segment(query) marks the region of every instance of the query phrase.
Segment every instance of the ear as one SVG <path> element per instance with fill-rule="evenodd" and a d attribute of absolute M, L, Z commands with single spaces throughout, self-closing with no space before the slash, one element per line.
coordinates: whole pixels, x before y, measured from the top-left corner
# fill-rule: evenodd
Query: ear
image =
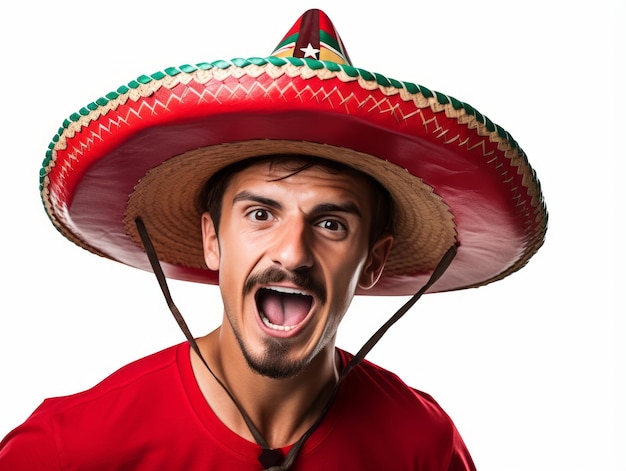
<path fill-rule="evenodd" d="M 360 274 L 358 286 L 362 289 L 367 290 L 371 288 L 376 284 L 382 273 L 393 243 L 393 235 L 387 233 L 381 235 L 373 245 L 370 250 L 368 257 Z"/>
<path fill-rule="evenodd" d="M 220 260 L 219 242 L 213 221 L 208 212 L 202 214 L 201 223 L 204 258 L 208 268 L 214 271 L 219 270 Z"/>

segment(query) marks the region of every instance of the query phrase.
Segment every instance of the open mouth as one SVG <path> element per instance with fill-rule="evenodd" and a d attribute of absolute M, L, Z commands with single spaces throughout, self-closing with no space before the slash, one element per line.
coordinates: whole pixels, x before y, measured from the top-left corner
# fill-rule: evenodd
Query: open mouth
<path fill-rule="evenodd" d="M 311 309 L 313 302 L 313 297 L 305 292 L 296 289 L 276 286 L 262 288 L 258 291 L 255 297 L 258 311 L 265 326 L 273 330 L 286 332 L 294 329 L 306 318 Z"/>

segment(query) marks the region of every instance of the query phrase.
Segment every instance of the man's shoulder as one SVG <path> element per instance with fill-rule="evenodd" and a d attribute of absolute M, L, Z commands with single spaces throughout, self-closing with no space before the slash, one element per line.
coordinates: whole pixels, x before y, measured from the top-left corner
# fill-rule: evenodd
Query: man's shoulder
<path fill-rule="evenodd" d="M 352 369 L 345 378 L 329 418 L 332 423 L 334 440 L 328 447 L 337 446 L 337 452 L 361 461 L 357 469 L 437 469 L 474 470 L 470 456 L 453 422 L 432 396 L 407 385 L 398 375 L 369 361 L 365 360 Z M 344 366 L 354 356 L 339 350 Z M 345 436 L 358 436 L 359 440 L 346 443 Z M 384 455 L 385 463 L 379 465 L 383 450 L 392 450 Z M 373 430 L 377 433 L 363 433 Z"/>
<path fill-rule="evenodd" d="M 337 408 L 343 419 L 337 421 L 336 426 L 340 436 L 346 436 L 359 430 L 376 430 L 377 434 L 371 434 L 361 437 L 360 447 L 382 450 L 386 449 L 394 450 L 394 454 L 399 460 L 409 459 L 411 469 L 454 469 L 465 470 L 474 469 L 470 456 L 451 418 L 431 395 L 409 386 L 396 374 L 365 359 L 346 376 L 339 399 L 340 403 Z M 390 469 L 407 469 L 407 461 L 393 465 Z M 342 353 L 344 363 L 352 358 L 351 354 Z M 363 443 L 370 440 L 369 445 Z"/>
<path fill-rule="evenodd" d="M 68 458 L 71 462 L 100 463 L 102 459 L 113 459 L 108 453 L 112 450 L 118 450 L 122 459 L 126 450 L 131 450 L 136 429 L 158 431 L 157 420 L 165 421 L 169 424 L 175 423 L 180 410 L 174 407 L 184 401 L 177 400 L 172 396 L 185 394 L 182 384 L 180 361 L 189 350 L 184 343 L 150 355 L 124 366 L 90 389 L 71 395 L 46 399 L 23 424 L 11 431 L 0 443 L 0 468 L 13 469 L 70 469 L 69 465 L 61 460 Z M 155 410 L 167 412 L 156 417 Z"/>
<path fill-rule="evenodd" d="M 129 390 L 135 389 L 140 390 L 150 388 L 156 383 L 162 383 L 164 375 L 176 374 L 177 369 L 177 359 L 180 349 L 185 347 L 184 343 L 164 349 L 134 361 L 120 368 L 91 388 L 74 394 L 46 399 L 33 415 L 44 413 L 49 414 L 57 414 L 66 412 L 74 408 L 100 401 L 110 400 L 111 396 L 117 397 L 127 394 Z"/>
<path fill-rule="evenodd" d="M 354 370 L 349 373 L 346 379 L 349 384 L 349 391 L 352 399 L 356 400 L 364 406 L 369 403 L 369 411 L 374 403 L 374 409 L 382 411 L 387 415 L 396 413 L 399 420 L 407 420 L 413 422 L 417 419 L 428 422 L 431 426 L 437 423 L 445 429 L 452 427 L 452 422 L 447 414 L 431 395 L 408 385 L 396 374 L 367 360 L 363 360 Z M 341 352 L 345 361 L 351 359 L 352 355 L 345 352 Z"/>

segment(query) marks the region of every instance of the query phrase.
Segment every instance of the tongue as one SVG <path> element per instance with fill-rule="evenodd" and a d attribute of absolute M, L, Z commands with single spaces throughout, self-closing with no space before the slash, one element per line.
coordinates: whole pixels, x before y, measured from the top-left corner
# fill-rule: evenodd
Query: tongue
<path fill-rule="evenodd" d="M 311 305 L 311 297 L 303 295 L 278 293 L 272 290 L 262 290 L 259 297 L 259 308 L 272 324 L 284 326 L 291 326 L 296 325 L 302 321 L 306 317 Z"/>

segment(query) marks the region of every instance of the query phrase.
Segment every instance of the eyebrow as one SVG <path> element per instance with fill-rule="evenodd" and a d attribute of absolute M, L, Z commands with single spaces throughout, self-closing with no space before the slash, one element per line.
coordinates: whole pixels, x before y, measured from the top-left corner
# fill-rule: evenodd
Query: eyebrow
<path fill-rule="evenodd" d="M 341 212 L 353 214 L 362 218 L 362 214 L 357 205 L 352 202 L 341 203 L 343 204 L 329 203 L 323 203 L 313 207 L 312 214 L 336 212 Z M 243 201 L 251 201 L 277 209 L 282 209 L 283 207 L 279 201 L 244 190 L 237 194 L 233 198 L 233 204 Z"/>
<path fill-rule="evenodd" d="M 277 201 L 273 199 L 259 195 L 253 193 L 245 190 L 233 196 L 233 204 L 243 201 L 251 201 L 271 207 L 279 209 L 282 209 L 282 205 Z"/>
<path fill-rule="evenodd" d="M 347 202 L 342 204 L 326 203 L 321 204 L 316 206 L 312 211 L 314 214 L 332 212 L 343 212 L 355 215 L 359 217 L 362 217 L 361 211 L 359 209 L 353 202 Z"/>

